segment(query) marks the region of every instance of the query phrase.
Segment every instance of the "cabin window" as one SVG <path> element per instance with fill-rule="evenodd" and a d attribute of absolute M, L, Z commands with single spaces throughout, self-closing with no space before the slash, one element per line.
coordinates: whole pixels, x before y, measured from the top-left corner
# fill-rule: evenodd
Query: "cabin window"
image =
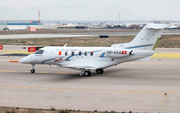
<path fill-rule="evenodd" d="M 93 51 L 91 51 L 90 55 L 93 56 Z"/>
<path fill-rule="evenodd" d="M 67 52 L 66 50 L 65 55 L 68 55 L 68 51 Z"/>
<path fill-rule="evenodd" d="M 82 52 L 80 50 L 79 52 L 79 56 L 81 56 Z"/>
<path fill-rule="evenodd" d="M 74 56 L 74 52 L 72 51 L 71 55 Z"/>
<path fill-rule="evenodd" d="M 87 56 L 87 50 L 85 53 L 85 56 Z"/>

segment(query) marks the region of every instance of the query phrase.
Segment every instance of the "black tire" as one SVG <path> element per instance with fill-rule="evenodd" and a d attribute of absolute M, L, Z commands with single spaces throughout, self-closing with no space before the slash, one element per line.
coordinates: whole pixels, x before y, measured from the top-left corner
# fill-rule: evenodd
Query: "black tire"
<path fill-rule="evenodd" d="M 9 28 L 3 28 L 3 31 L 9 31 Z"/>
<path fill-rule="evenodd" d="M 33 69 L 31 69 L 31 73 L 35 73 L 35 70 Z"/>
<path fill-rule="evenodd" d="M 97 74 L 102 74 L 104 72 L 103 69 L 98 69 L 96 70 Z"/>
<path fill-rule="evenodd" d="M 85 71 L 84 76 L 89 77 L 87 76 L 91 76 L 91 72 L 89 71 Z"/>

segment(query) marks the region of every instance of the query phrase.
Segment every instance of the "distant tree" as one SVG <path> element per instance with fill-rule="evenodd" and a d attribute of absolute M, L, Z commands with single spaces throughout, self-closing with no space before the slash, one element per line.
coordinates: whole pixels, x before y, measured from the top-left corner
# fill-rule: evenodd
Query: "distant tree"
<path fill-rule="evenodd" d="M 112 28 L 112 26 L 110 25 L 106 25 L 106 28 Z"/>
<path fill-rule="evenodd" d="M 122 29 L 127 29 L 127 27 L 126 26 L 122 26 Z"/>
<path fill-rule="evenodd" d="M 135 25 L 131 25 L 127 28 L 130 29 L 140 29 L 140 27 L 139 26 L 134 24 Z"/>
<path fill-rule="evenodd" d="M 114 28 L 119 29 L 123 27 L 119 25 L 115 25 Z"/>

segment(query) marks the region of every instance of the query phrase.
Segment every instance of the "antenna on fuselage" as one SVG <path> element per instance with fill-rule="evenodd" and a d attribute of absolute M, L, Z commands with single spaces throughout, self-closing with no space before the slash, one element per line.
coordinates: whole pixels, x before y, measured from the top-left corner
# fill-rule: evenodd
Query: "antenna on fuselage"
<path fill-rule="evenodd" d="M 65 48 L 67 44 L 65 44 L 64 46 Z"/>

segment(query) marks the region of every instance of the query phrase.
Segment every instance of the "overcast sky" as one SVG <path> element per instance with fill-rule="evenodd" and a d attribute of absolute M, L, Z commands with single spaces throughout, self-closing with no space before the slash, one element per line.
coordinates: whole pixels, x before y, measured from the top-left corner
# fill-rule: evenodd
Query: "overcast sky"
<path fill-rule="evenodd" d="M 41 8 L 57 6 L 71 6 L 80 5 L 88 7 L 94 7 L 98 8 L 103 7 L 111 7 L 120 6 L 140 18 L 141 20 L 149 18 L 149 19 L 153 19 L 172 20 L 180 20 L 180 0 L 0 0 L 0 7 L 4 7 L 22 9 L 32 7 L 41 7 Z M 93 15 L 90 16 L 93 18 Z"/>

